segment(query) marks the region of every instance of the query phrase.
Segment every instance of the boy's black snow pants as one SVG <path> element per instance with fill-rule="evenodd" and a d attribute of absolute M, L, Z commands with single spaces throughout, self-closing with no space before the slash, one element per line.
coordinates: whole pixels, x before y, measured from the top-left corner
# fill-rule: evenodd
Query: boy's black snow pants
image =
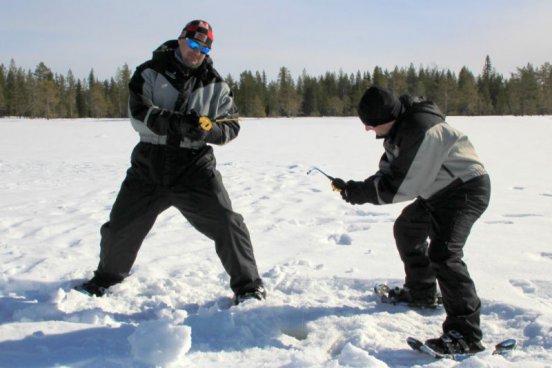
<path fill-rule="evenodd" d="M 241 215 L 233 211 L 229 197 L 224 187 L 220 173 L 215 169 L 216 165 L 211 146 L 207 146 L 198 150 L 170 147 L 139 142 L 132 154 L 132 164 L 122 185 L 111 211 L 109 221 L 101 227 L 100 262 L 95 276 L 110 283 L 121 282 L 129 273 L 144 239 L 153 226 L 158 215 L 171 206 L 176 207 L 190 223 L 195 228 L 215 242 L 216 251 L 224 268 L 230 277 L 230 285 L 233 291 L 238 294 L 253 289 L 262 282 L 259 276 L 249 233 Z"/>
<path fill-rule="evenodd" d="M 405 268 L 405 286 L 410 289 L 413 297 L 435 293 L 437 279 L 443 298 L 443 302 L 447 317 L 443 325 L 444 332 L 456 330 L 470 340 L 481 340 L 482 334 L 480 327 L 480 313 L 481 303 L 466 265 L 462 260 L 464 246 L 474 223 L 488 207 L 490 196 L 490 182 L 488 174 L 446 189 L 426 200 L 418 199 L 404 209 L 394 224 L 394 233 L 396 244 Z"/>

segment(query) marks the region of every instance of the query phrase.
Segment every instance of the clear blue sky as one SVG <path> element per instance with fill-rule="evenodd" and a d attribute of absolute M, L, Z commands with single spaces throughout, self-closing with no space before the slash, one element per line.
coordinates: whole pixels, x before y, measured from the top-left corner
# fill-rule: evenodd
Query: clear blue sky
<path fill-rule="evenodd" d="M 92 67 L 100 80 L 114 76 L 117 68 L 126 63 L 133 69 L 151 56 L 151 52 L 165 40 L 176 38 L 184 25 L 190 20 L 199 18 L 209 21 L 214 29 L 215 38 L 212 54 L 216 67 L 223 76 L 230 74 L 236 78 L 244 70 L 265 71 L 270 79 L 275 78 L 281 65 L 288 67 L 295 78 L 304 70 L 315 77 L 327 71 L 372 71 L 376 65 L 390 70 L 397 66 L 407 68 L 411 62 L 416 66 L 447 68 L 457 73 L 464 65 L 477 75 L 481 72 L 486 55 L 490 55 L 494 68 L 506 76 L 529 63 L 538 66 L 552 61 L 552 0 L 272 0 L 0 0 L 0 62 L 7 67 L 12 57 L 18 66 L 32 70 L 42 61 L 55 72 L 65 75 L 70 68 L 78 78 L 85 78 Z"/>

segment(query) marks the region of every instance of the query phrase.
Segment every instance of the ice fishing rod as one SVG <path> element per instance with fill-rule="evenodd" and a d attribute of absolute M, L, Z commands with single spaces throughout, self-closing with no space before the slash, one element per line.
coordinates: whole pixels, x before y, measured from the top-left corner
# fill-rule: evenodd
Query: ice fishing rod
<path fill-rule="evenodd" d="M 326 177 L 331 181 L 332 189 L 333 190 L 339 192 L 340 192 L 345 189 L 346 184 L 345 183 L 342 179 L 336 178 L 329 175 L 319 168 L 317 167 L 312 167 L 307 171 L 307 175 L 309 175 L 315 172 L 318 172 L 322 174 Z"/>
<path fill-rule="evenodd" d="M 317 167 L 312 167 L 307 171 L 307 175 L 309 175 L 317 171 L 325 176 L 330 180 L 334 180 L 335 178 L 327 174 L 319 168 Z"/>

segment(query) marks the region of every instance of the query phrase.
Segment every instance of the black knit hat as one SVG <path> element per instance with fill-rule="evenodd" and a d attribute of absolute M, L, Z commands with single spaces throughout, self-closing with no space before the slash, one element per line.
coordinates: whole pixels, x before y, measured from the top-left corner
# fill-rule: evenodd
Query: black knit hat
<path fill-rule="evenodd" d="M 188 38 L 193 40 L 199 42 L 203 43 L 206 47 L 211 48 L 214 38 L 212 29 L 211 25 L 207 22 L 202 20 L 193 20 L 186 25 L 183 29 L 181 33 L 180 38 Z"/>
<path fill-rule="evenodd" d="M 401 112 L 402 104 L 399 99 L 388 89 L 373 86 L 366 91 L 359 102 L 358 111 L 359 117 L 365 125 L 376 126 L 396 120 Z"/>

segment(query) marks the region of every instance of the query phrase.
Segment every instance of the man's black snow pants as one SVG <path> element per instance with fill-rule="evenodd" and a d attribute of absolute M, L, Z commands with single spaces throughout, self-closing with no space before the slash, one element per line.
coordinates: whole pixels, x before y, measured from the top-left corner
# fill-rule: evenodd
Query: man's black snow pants
<path fill-rule="evenodd" d="M 109 221 L 101 227 L 100 262 L 95 275 L 110 284 L 122 281 L 129 273 L 144 239 L 153 226 L 158 214 L 172 206 L 176 207 L 190 223 L 193 227 L 215 242 L 216 251 L 224 268 L 230 277 L 230 287 L 237 294 L 253 289 L 262 282 L 259 276 L 248 229 L 244 223 L 242 216 L 232 210 L 231 202 L 223 184 L 221 176 L 217 169 L 211 146 L 196 150 L 143 143 L 139 143 L 135 148 L 132 155 L 132 163 L 111 211 Z"/>
<path fill-rule="evenodd" d="M 466 265 L 462 260 L 464 246 L 474 223 L 488 207 L 490 196 L 490 181 L 487 174 L 450 187 L 426 200 L 418 199 L 404 209 L 394 224 L 394 236 L 406 273 L 405 284 L 411 291 L 413 297 L 436 293 L 436 279 L 443 295 L 443 302 L 447 317 L 443 325 L 444 332 L 455 330 L 461 333 L 468 339 L 481 341 L 482 335 L 480 327 L 480 313 L 481 303 Z"/>

